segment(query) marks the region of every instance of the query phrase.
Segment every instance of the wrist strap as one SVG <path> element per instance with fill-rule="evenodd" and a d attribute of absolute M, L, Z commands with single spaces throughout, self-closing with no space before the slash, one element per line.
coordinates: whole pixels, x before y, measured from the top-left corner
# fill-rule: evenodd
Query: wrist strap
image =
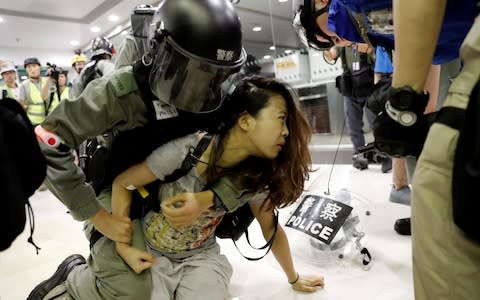
<path fill-rule="evenodd" d="M 299 273 L 298 272 L 296 273 L 297 275 L 295 280 L 291 282 L 289 280 L 289 284 L 293 285 L 294 284 L 297 282 L 298 282 L 299 278 Z"/>
<path fill-rule="evenodd" d="M 407 127 L 410 126 L 414 125 L 417 120 L 417 115 L 412 111 L 404 111 L 396 109 L 393 105 L 392 106 L 389 100 L 385 104 L 385 109 L 390 118 L 394 120 L 402 125 Z"/>

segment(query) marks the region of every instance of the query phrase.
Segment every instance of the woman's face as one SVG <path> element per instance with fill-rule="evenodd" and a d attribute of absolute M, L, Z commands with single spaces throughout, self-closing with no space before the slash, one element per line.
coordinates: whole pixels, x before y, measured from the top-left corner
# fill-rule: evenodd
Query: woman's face
<path fill-rule="evenodd" d="M 275 159 L 285 145 L 289 131 L 287 127 L 287 122 L 288 112 L 285 99 L 279 95 L 270 96 L 267 106 L 259 111 L 256 117 L 250 117 L 249 132 L 248 134 L 252 143 L 252 155 L 270 159 Z"/>
<path fill-rule="evenodd" d="M 59 76 L 58 80 L 59 86 L 65 86 L 66 84 L 66 78 L 65 74 L 59 74 Z"/>

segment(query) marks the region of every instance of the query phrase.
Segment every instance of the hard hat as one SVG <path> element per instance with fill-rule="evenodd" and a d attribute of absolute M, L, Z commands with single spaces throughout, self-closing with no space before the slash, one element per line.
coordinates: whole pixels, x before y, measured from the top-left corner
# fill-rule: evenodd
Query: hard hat
<path fill-rule="evenodd" d="M 87 60 L 86 56 L 84 54 L 80 53 L 81 54 L 76 54 L 72 57 L 71 62 L 72 66 L 73 66 L 78 62 L 86 62 Z"/>

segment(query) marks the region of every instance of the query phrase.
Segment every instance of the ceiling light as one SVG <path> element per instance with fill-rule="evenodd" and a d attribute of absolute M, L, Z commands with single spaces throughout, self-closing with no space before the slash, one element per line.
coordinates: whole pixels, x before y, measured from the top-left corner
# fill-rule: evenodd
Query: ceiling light
<path fill-rule="evenodd" d="M 72 40 L 71 42 L 70 40 L 70 45 L 74 46 L 78 46 L 79 45 L 79 41 L 77 40 Z"/>
<path fill-rule="evenodd" d="M 278 0 L 278 2 L 283 3 L 284 2 L 288 2 L 288 0 Z"/>
<path fill-rule="evenodd" d="M 1 24 L 4 20 L 1 16 L 0 18 L 0 22 Z"/>
<path fill-rule="evenodd" d="M 288 49 L 284 51 L 284 53 L 289 54 L 293 53 L 292 52 L 292 50 Z"/>
<path fill-rule="evenodd" d="M 265 59 L 271 59 L 271 56 L 270 55 L 266 55 L 262 57 Z"/>
<path fill-rule="evenodd" d="M 262 30 L 262 27 L 258 26 L 256 26 L 251 29 L 255 32 L 258 32 Z"/>
<path fill-rule="evenodd" d="M 124 30 L 120 33 L 123 35 L 129 34 L 128 33 L 128 31 L 126 30 Z"/>
<path fill-rule="evenodd" d="M 110 15 L 108 18 L 110 21 L 115 22 L 119 20 L 119 17 L 116 15 Z"/>
<path fill-rule="evenodd" d="M 269 49 L 273 51 L 277 48 L 274 46 L 270 46 Z"/>
<path fill-rule="evenodd" d="M 96 26 L 92 27 L 91 27 L 90 31 L 95 33 L 100 32 L 100 28 Z"/>

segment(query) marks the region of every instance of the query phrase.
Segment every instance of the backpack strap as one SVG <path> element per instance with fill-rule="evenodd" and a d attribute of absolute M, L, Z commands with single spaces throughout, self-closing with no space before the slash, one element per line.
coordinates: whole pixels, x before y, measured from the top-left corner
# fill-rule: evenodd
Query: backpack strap
<path fill-rule="evenodd" d="M 264 246 L 260 247 L 255 247 L 250 243 L 248 231 L 248 227 L 246 228 L 245 229 L 245 233 L 246 239 L 248 243 L 253 249 L 258 250 L 262 250 L 266 249 L 266 252 L 262 255 L 258 257 L 249 257 L 244 255 L 240 250 L 237 245 L 236 241 L 232 237 L 232 240 L 239 253 L 245 258 L 248 260 L 252 261 L 256 261 L 261 259 L 267 255 L 270 251 L 273 244 L 274 239 L 276 235 L 278 226 L 278 211 L 274 210 L 274 220 L 275 224 L 274 231 L 271 237 Z M 248 204 L 243 205 L 248 207 Z M 248 209 L 250 210 L 249 206 Z M 237 209 L 240 210 L 241 208 Z"/>
<path fill-rule="evenodd" d="M 195 148 L 191 147 L 180 168 L 175 170 L 172 174 L 166 176 L 162 182 L 172 182 L 185 175 L 197 164 L 200 158 L 210 143 L 212 138 L 211 134 L 205 134 L 199 142 Z"/>

